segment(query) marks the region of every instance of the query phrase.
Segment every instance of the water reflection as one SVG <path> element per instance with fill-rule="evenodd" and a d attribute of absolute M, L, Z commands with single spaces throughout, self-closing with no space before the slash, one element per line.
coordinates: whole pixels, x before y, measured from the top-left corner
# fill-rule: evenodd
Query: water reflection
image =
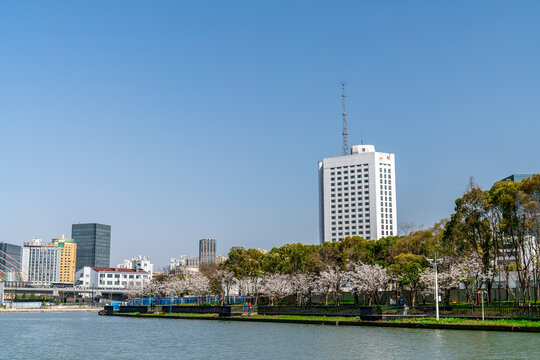
<path fill-rule="evenodd" d="M 131 359 L 135 358 L 156 359 L 172 358 L 195 359 L 229 359 L 233 358 L 252 359 L 388 359 L 394 358 L 409 359 L 529 359 L 538 358 L 539 334 L 415 329 L 360 327 L 343 327 L 293 324 L 247 323 L 189 320 L 139 319 L 104 317 L 91 313 L 70 313 L 62 314 L 34 313 L 30 314 L 0 314 L 0 336 L 3 340 L 1 359 L 26 359 L 32 357 L 36 359 L 70 358 L 75 359 Z"/>

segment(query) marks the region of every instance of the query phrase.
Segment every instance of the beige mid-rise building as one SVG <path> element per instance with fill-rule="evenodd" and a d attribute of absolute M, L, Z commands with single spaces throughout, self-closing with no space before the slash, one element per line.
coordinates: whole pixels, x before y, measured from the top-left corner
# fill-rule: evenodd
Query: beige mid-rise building
<path fill-rule="evenodd" d="M 59 281 L 63 283 L 73 283 L 75 279 L 76 263 L 77 249 L 77 245 L 73 239 L 68 239 L 63 237 L 59 238 L 52 239 L 52 244 L 56 246 L 61 249 L 60 262 Z"/>

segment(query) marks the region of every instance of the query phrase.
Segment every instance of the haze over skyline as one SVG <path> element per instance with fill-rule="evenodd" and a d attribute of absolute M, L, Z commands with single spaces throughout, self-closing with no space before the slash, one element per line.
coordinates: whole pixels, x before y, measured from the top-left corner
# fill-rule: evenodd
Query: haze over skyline
<path fill-rule="evenodd" d="M 147 256 L 160 268 L 179 254 L 197 255 L 199 238 L 216 238 L 219 254 L 226 255 L 231 245 L 269 249 L 290 242 L 318 243 L 317 161 L 341 154 L 341 81 L 346 81 L 350 144 L 374 144 L 377 151 L 395 153 L 398 221 L 427 226 L 451 214 L 455 199 L 461 195 L 471 175 L 484 188 L 513 173 L 536 173 L 540 167 L 538 136 L 540 108 L 540 3 L 493 1 L 438 3 L 428 1 L 359 3 L 354 1 L 331 2 L 224 2 L 126 1 L 82 3 L 33 1 L 0 3 L 0 149 L 2 164 L 0 208 L 0 241 L 21 244 L 37 236 L 45 240 L 71 234 L 71 223 L 97 222 L 111 225 L 111 265 L 140 254 Z"/>

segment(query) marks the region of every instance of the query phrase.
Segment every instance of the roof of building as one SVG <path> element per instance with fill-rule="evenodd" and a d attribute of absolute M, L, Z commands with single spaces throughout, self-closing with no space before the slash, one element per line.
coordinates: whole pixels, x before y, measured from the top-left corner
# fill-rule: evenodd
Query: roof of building
<path fill-rule="evenodd" d="M 91 268 L 99 272 L 118 272 L 137 273 L 144 273 L 146 274 L 147 272 L 143 270 L 135 269 L 116 268 L 102 267 L 93 267 Z"/>
<path fill-rule="evenodd" d="M 366 152 L 375 152 L 375 148 L 374 145 L 354 145 L 352 146 L 351 147 L 351 155 L 354 154 L 358 154 Z"/>
<path fill-rule="evenodd" d="M 533 176 L 533 174 L 511 174 L 511 175 L 501 180 L 502 181 L 510 180 L 516 182 L 520 182 L 525 179 Z"/>

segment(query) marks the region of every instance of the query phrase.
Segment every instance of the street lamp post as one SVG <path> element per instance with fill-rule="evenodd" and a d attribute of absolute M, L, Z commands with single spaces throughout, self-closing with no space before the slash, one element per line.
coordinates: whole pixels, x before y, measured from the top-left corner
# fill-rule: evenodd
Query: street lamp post
<path fill-rule="evenodd" d="M 482 287 L 481 290 L 481 294 L 482 310 L 482 320 L 483 322 L 485 317 L 484 312 L 484 291 Z"/>
<path fill-rule="evenodd" d="M 173 300 L 174 290 L 171 289 L 170 302 L 169 313 L 172 313 L 172 308 Z"/>
<path fill-rule="evenodd" d="M 482 309 L 482 320 L 483 322 L 485 317 L 484 306 L 484 295 L 485 289 L 484 291 L 485 279 L 485 275 L 487 274 L 482 274 L 482 283 L 480 286 L 481 295 Z M 488 276 L 491 276 L 491 271 L 488 271 Z M 499 281 L 499 285 L 500 287 L 500 283 Z"/>
<path fill-rule="evenodd" d="M 441 264 L 442 263 L 442 259 L 437 259 L 436 255 L 435 257 L 434 255 L 434 259 L 427 259 L 433 267 L 434 271 L 435 292 L 436 312 L 436 319 L 438 322 L 439 318 L 439 304 L 438 285 L 437 274 L 438 274 L 437 270 L 437 265 Z"/>

